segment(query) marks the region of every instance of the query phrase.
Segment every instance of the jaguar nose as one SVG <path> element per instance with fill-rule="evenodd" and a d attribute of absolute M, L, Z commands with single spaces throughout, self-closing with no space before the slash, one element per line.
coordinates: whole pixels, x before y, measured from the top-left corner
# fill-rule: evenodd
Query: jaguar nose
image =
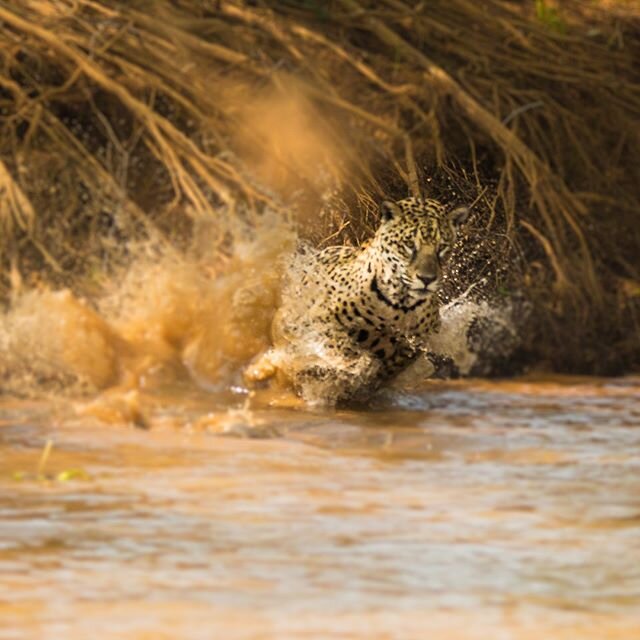
<path fill-rule="evenodd" d="M 418 274 L 417 276 L 420 281 L 424 284 L 424 287 L 428 289 L 432 285 L 437 282 L 438 278 L 437 275 L 422 275 Z"/>

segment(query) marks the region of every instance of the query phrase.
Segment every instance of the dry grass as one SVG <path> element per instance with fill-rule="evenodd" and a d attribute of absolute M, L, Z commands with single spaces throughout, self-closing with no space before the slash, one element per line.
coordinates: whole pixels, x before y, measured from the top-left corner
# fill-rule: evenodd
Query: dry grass
<path fill-rule="evenodd" d="M 220 246 L 228 241 L 229 218 L 258 216 L 266 207 L 295 213 L 305 233 L 314 238 L 362 239 L 374 221 L 376 200 L 413 193 L 475 201 L 477 233 L 500 239 L 501 280 L 493 285 L 523 291 L 536 307 L 527 331 L 527 357 L 550 361 L 555 367 L 587 372 L 626 370 L 640 364 L 638 319 L 640 160 L 640 55 L 640 10 L 631 2 L 524 2 L 457 0 L 367 2 L 363 0 L 252 2 L 177 0 L 0 0 L 0 254 L 3 297 L 8 298 L 18 279 L 86 287 L 86 274 L 129 259 L 127 245 L 141 238 L 173 251 L 180 248 L 201 220 L 217 228 Z"/>

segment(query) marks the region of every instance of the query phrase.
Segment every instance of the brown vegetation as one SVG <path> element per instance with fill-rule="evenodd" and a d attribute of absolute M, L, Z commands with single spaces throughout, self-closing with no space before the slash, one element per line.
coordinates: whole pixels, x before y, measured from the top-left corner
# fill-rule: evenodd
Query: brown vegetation
<path fill-rule="evenodd" d="M 95 274 L 127 262 L 136 239 L 178 252 L 203 221 L 215 228 L 221 249 L 229 242 L 230 218 L 259 216 L 267 208 L 294 214 L 304 233 L 316 240 L 339 235 L 345 241 L 360 240 L 370 229 L 377 200 L 413 193 L 474 202 L 476 235 L 493 239 L 486 250 L 477 249 L 467 271 L 477 273 L 493 252 L 492 294 L 526 296 L 534 310 L 523 329 L 526 358 L 564 370 L 593 373 L 627 371 L 640 366 L 640 203 L 640 9 L 632 2 L 438 0 L 433 2 L 343 0 L 262 2 L 174 0 L 0 0 L 0 288 L 6 300 L 19 285 L 45 281 L 90 294 Z"/>

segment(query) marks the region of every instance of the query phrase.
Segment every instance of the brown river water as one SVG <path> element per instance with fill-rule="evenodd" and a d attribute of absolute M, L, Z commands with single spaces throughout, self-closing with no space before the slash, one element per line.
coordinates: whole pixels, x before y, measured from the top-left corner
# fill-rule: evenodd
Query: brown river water
<path fill-rule="evenodd" d="M 243 393 L 204 391 L 180 384 L 143 392 L 106 393 L 95 401 L 3 399 L 0 411 L 0 639 L 161 638 L 224 639 L 616 638 L 640 638 L 640 377 L 618 379 L 569 379 L 433 382 L 413 391 L 382 394 L 372 408 L 360 411 L 247 408 Z"/>

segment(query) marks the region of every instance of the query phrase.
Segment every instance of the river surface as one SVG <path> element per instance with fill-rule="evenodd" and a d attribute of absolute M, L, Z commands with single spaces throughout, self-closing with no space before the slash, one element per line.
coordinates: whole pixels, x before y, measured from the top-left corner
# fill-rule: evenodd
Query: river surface
<path fill-rule="evenodd" d="M 471 639 L 640 638 L 640 379 L 555 379 L 544 380 L 433 382 L 416 391 L 381 396 L 376 407 L 363 411 L 310 411 L 291 409 L 245 409 L 243 395 L 173 388 L 145 396 L 116 396 L 93 405 L 61 400 L 31 401 L 4 399 L 0 405 L 0 638 L 7 639 L 319 639 Z"/>

